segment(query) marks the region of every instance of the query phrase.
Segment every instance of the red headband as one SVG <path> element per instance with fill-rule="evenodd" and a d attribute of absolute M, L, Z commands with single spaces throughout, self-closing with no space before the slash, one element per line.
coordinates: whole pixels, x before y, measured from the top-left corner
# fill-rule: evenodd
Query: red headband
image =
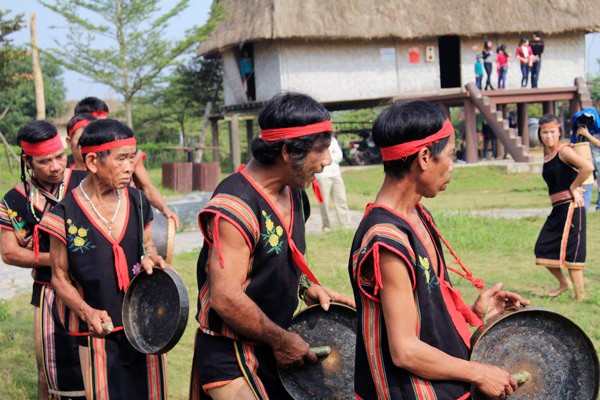
<path fill-rule="evenodd" d="M 123 139 L 113 141 L 98 145 L 90 146 L 82 146 L 81 149 L 82 154 L 95 153 L 101 152 L 117 148 L 128 146 L 136 146 L 136 139 L 132 137 Z"/>
<path fill-rule="evenodd" d="M 332 121 L 330 120 L 298 127 L 278 128 L 261 130 L 261 139 L 268 142 L 290 139 L 292 139 L 308 135 L 330 131 L 332 131 Z"/>
<path fill-rule="evenodd" d="M 82 119 L 75 123 L 72 128 L 68 131 L 68 135 L 66 135 L 70 138 L 73 134 L 75 132 L 80 128 L 85 127 L 91 123 L 92 121 L 84 119 Z"/>
<path fill-rule="evenodd" d="M 88 113 L 94 116 L 94 117 L 99 118 L 107 117 L 109 113 L 107 112 L 109 111 L 96 111 Z"/>
<path fill-rule="evenodd" d="M 449 119 L 447 119 L 440 130 L 434 134 L 423 139 L 417 140 L 383 148 L 380 149 L 381 151 L 383 161 L 390 161 L 405 158 L 416 153 L 421 149 L 440 140 L 450 136 L 454 131 L 453 126 Z"/>
<path fill-rule="evenodd" d="M 24 154 L 34 157 L 41 157 L 49 155 L 60 150 L 65 150 L 59 134 L 57 132 L 56 136 L 42 142 L 34 143 L 30 143 L 25 141 L 21 141 L 20 145 L 22 149 Z"/>

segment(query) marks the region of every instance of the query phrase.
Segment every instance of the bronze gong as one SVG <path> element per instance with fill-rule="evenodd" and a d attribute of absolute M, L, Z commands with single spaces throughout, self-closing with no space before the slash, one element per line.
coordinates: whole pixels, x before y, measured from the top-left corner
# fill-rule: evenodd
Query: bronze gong
<path fill-rule="evenodd" d="M 525 307 L 517 309 L 511 309 L 497 315 L 476 331 L 471 338 L 471 360 L 500 367 L 513 374 L 524 372 L 528 374 L 526 381 L 510 396 L 510 400 L 596 400 L 598 396 L 600 371 L 598 358 L 592 342 L 582 330 L 569 319 L 554 312 L 535 307 Z M 474 400 L 487 398 L 473 387 L 472 396 Z"/>
<path fill-rule="evenodd" d="M 295 400 L 334 399 L 339 400 L 354 399 L 354 363 L 356 340 L 356 310 L 344 305 L 332 303 L 328 311 L 324 311 L 320 305 L 313 305 L 301 311 L 294 316 L 290 330 L 297 333 L 311 346 L 311 350 L 316 353 L 319 358 L 316 364 L 307 363 L 302 367 L 279 368 L 279 376 L 286 390 Z"/>
<path fill-rule="evenodd" d="M 174 270 L 169 268 L 165 270 L 154 268 L 151 276 L 142 271 L 133 278 L 125 294 L 123 305 L 123 325 L 126 336 L 132 346 L 141 353 L 150 354 L 156 354 L 165 353 L 177 344 L 185 330 L 189 312 L 189 300 L 187 291 L 183 282 Z"/>
<path fill-rule="evenodd" d="M 154 218 L 151 224 L 152 238 L 157 251 L 170 265 L 174 254 L 175 232 L 176 234 L 175 221 L 171 218 L 167 218 L 159 211 L 153 208 L 153 212 Z"/>

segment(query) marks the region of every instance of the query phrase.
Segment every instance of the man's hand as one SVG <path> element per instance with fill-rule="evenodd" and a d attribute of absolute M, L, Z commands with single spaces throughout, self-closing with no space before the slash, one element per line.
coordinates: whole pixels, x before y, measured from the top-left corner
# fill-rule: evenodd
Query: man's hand
<path fill-rule="evenodd" d="M 491 288 L 481 293 L 473 306 L 473 311 L 478 317 L 482 318 L 484 317 L 489 318 L 504 310 L 509 307 L 518 307 L 522 305 L 529 305 L 530 302 L 521 298 L 518 294 L 506 291 L 502 291 L 503 283 L 498 283 Z"/>
<path fill-rule="evenodd" d="M 167 219 L 171 218 L 174 220 L 176 229 L 179 229 L 180 223 L 180 221 L 178 215 L 176 214 L 168 208 L 165 208 L 163 212 L 163 214 Z"/>
<path fill-rule="evenodd" d="M 83 312 L 83 319 L 88 326 L 88 330 L 93 337 L 103 338 L 107 336 L 113 330 L 112 320 L 108 314 L 105 310 L 98 310 L 86 305 Z"/>
<path fill-rule="evenodd" d="M 508 398 L 518 387 L 516 380 L 506 371 L 498 367 L 484 364 L 474 363 L 479 373 L 477 377 L 471 382 L 487 397 L 493 399 Z"/>
<path fill-rule="evenodd" d="M 355 302 L 348 297 L 340 294 L 336 292 L 331 289 L 318 285 L 314 284 L 306 289 L 304 300 L 307 305 L 320 304 L 325 311 L 328 311 L 330 303 L 333 302 L 344 304 L 354 308 L 356 308 Z"/>
<path fill-rule="evenodd" d="M 272 346 L 273 352 L 278 364 L 282 367 L 303 366 L 305 360 L 311 363 L 316 363 L 317 357 L 315 354 L 309 351 L 309 345 L 296 333 L 286 331 L 277 342 Z"/>
<path fill-rule="evenodd" d="M 155 267 L 162 269 L 173 268 L 159 255 L 145 255 L 140 262 L 140 266 L 146 273 L 150 275 L 153 271 L 151 270 Z"/>

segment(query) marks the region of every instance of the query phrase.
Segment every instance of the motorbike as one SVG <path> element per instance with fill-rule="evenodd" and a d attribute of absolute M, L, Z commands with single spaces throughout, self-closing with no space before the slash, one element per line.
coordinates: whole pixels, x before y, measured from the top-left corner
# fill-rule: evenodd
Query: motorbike
<path fill-rule="evenodd" d="M 363 165 L 378 164 L 382 162 L 381 153 L 373 141 L 371 135 L 368 133 L 362 133 L 360 139 L 352 140 L 349 143 L 349 153 L 345 160 L 351 165 Z"/>

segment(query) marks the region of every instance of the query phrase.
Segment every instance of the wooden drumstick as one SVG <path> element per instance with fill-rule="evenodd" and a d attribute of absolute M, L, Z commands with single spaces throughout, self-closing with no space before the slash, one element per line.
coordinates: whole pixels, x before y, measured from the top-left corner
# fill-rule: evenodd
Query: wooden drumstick
<path fill-rule="evenodd" d="M 102 329 L 106 332 L 110 333 L 114 329 L 114 325 L 111 323 L 102 322 L 101 325 Z"/>
<path fill-rule="evenodd" d="M 308 350 L 312 352 L 319 358 L 323 358 L 328 356 L 331 352 L 331 347 L 329 346 L 315 346 L 317 347 L 312 347 Z"/>
<path fill-rule="evenodd" d="M 512 374 L 512 376 L 517 382 L 518 386 L 521 386 L 531 378 L 531 374 L 527 371 L 519 371 L 519 372 Z"/>

